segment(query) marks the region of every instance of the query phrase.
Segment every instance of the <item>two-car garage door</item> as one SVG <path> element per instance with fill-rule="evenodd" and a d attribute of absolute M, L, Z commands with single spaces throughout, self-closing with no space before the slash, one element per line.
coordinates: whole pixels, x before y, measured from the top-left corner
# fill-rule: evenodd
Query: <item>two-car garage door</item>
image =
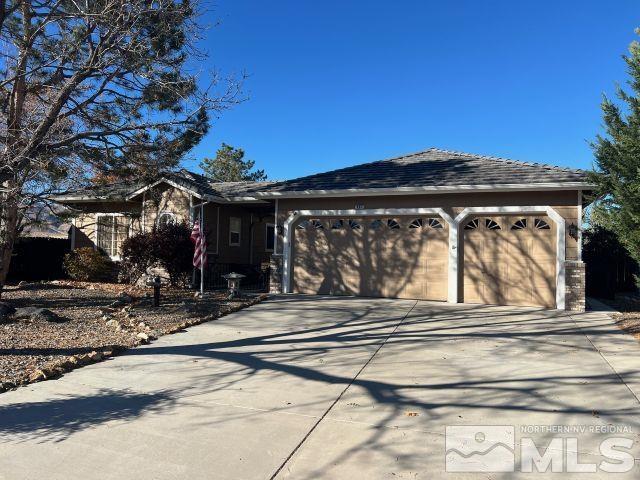
<path fill-rule="evenodd" d="M 340 218 L 303 220 L 295 229 L 295 240 L 293 244 L 293 286 L 295 292 L 303 293 L 359 295 L 363 296 L 447 300 L 447 270 L 448 234 L 446 222 L 438 218 L 363 218 Z"/>
<path fill-rule="evenodd" d="M 447 300 L 448 278 L 448 224 L 438 217 L 413 217 L 380 218 L 358 217 L 305 219 L 295 226 L 293 241 L 293 291 L 298 293 L 335 294 L 432 300 Z M 555 224 L 546 216 L 508 217 L 479 217 L 466 220 L 461 230 L 463 251 L 462 285 L 464 302 L 555 307 Z"/>

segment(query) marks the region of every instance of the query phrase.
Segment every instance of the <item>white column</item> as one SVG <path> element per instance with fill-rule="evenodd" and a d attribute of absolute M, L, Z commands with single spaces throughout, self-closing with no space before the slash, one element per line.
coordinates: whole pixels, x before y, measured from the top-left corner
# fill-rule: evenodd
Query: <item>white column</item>
<path fill-rule="evenodd" d="M 278 253 L 278 232 L 277 234 L 278 228 L 278 200 L 276 197 L 275 201 L 275 205 L 274 224 L 274 244 L 273 253 L 276 254 Z"/>
<path fill-rule="evenodd" d="M 448 271 L 448 303 L 459 303 L 459 298 L 458 290 L 459 286 L 458 274 L 459 256 L 459 223 L 454 221 L 449 226 L 449 248 Z"/>
<path fill-rule="evenodd" d="M 291 293 L 291 281 L 292 259 L 291 257 L 292 249 L 291 250 L 293 222 L 299 217 L 300 213 L 296 211 L 290 215 L 284 225 L 283 252 L 283 286 L 282 284 L 283 293 Z"/>

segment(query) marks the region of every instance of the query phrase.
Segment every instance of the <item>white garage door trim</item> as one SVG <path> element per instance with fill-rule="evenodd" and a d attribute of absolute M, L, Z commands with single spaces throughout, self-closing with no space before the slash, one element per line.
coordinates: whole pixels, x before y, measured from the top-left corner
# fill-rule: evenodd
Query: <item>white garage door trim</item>
<path fill-rule="evenodd" d="M 292 224 L 299 219 L 305 217 L 356 216 L 426 215 L 436 214 L 445 220 L 449 226 L 448 292 L 448 303 L 459 303 L 460 284 L 458 277 L 460 258 L 458 254 L 460 243 L 460 227 L 465 218 L 474 214 L 528 214 L 545 213 L 557 224 L 556 263 L 556 308 L 565 309 L 565 219 L 555 210 L 549 206 L 496 206 L 494 207 L 467 207 L 454 219 L 441 208 L 412 208 L 325 210 L 306 210 L 294 211 L 287 219 L 284 224 L 283 255 L 283 293 L 291 293 L 292 273 L 291 249 L 292 245 Z"/>
<path fill-rule="evenodd" d="M 450 231 L 454 229 L 454 219 L 441 208 L 390 208 L 388 209 L 357 209 L 335 210 L 306 210 L 294 211 L 287 219 L 284 224 L 283 255 L 283 293 L 291 293 L 292 273 L 292 263 L 291 259 L 292 249 L 292 224 L 300 218 L 309 217 L 358 216 L 356 217 L 387 216 L 428 215 L 438 215 L 447 222 Z M 451 264 L 457 262 L 457 258 L 451 255 L 451 249 L 449 249 L 450 253 L 449 258 L 449 272 L 451 272 Z M 451 284 L 449 278 L 449 293 Z"/>
<path fill-rule="evenodd" d="M 557 225 L 556 254 L 556 309 L 565 310 L 565 219 L 555 210 L 549 206 L 503 206 L 501 207 L 467 207 L 455 218 L 453 228 L 450 228 L 450 252 L 454 250 L 455 262 L 449 262 L 449 302 L 456 304 L 459 300 L 459 288 L 458 275 L 460 259 L 458 252 L 460 245 L 460 227 L 465 219 L 470 215 L 485 214 L 530 214 L 543 213 L 550 217 Z"/>

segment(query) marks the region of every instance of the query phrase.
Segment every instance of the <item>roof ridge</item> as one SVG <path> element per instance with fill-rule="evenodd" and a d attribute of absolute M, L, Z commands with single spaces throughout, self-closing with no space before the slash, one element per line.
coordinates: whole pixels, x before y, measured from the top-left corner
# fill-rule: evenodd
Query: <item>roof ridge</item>
<path fill-rule="evenodd" d="M 216 181 L 210 178 L 205 175 L 192 171 L 182 167 L 180 170 L 181 173 L 183 171 L 189 174 L 199 178 L 205 181 L 210 185 L 231 184 L 240 184 L 267 183 L 272 183 L 276 182 L 272 180 L 258 181 L 250 180 L 228 181 Z"/>
<path fill-rule="evenodd" d="M 585 172 L 585 170 L 576 168 L 564 167 L 543 163 L 537 162 L 529 162 L 503 157 L 487 155 L 475 154 L 464 152 L 442 149 L 435 147 L 433 147 L 425 151 L 435 151 L 437 152 L 455 155 L 501 161 L 504 162 L 537 167 L 544 167 L 556 170 L 571 172 Z"/>

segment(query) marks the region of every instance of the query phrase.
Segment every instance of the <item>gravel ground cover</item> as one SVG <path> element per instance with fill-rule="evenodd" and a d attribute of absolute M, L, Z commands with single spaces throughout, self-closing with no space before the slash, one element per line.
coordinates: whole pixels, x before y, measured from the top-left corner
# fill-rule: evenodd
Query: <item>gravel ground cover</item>
<path fill-rule="evenodd" d="M 151 341 L 156 338 L 246 307 L 264 299 L 266 295 L 254 296 L 240 300 L 227 301 L 223 292 L 206 294 L 204 299 L 197 299 L 191 291 L 163 289 L 160 308 L 152 308 L 151 290 L 115 284 L 99 284 L 59 281 L 9 287 L 3 292 L 2 301 L 16 308 L 18 313 L 27 312 L 24 316 L 10 315 L 0 322 L 0 392 L 29 383 L 56 377 L 74 368 L 97 361 L 121 351 Z M 35 307 L 47 309 L 59 318 L 55 321 L 41 315 L 28 315 Z"/>
<path fill-rule="evenodd" d="M 607 299 L 602 301 L 617 310 L 612 316 L 618 327 L 628 333 L 640 340 L 640 294 L 618 294 L 614 300 Z"/>

